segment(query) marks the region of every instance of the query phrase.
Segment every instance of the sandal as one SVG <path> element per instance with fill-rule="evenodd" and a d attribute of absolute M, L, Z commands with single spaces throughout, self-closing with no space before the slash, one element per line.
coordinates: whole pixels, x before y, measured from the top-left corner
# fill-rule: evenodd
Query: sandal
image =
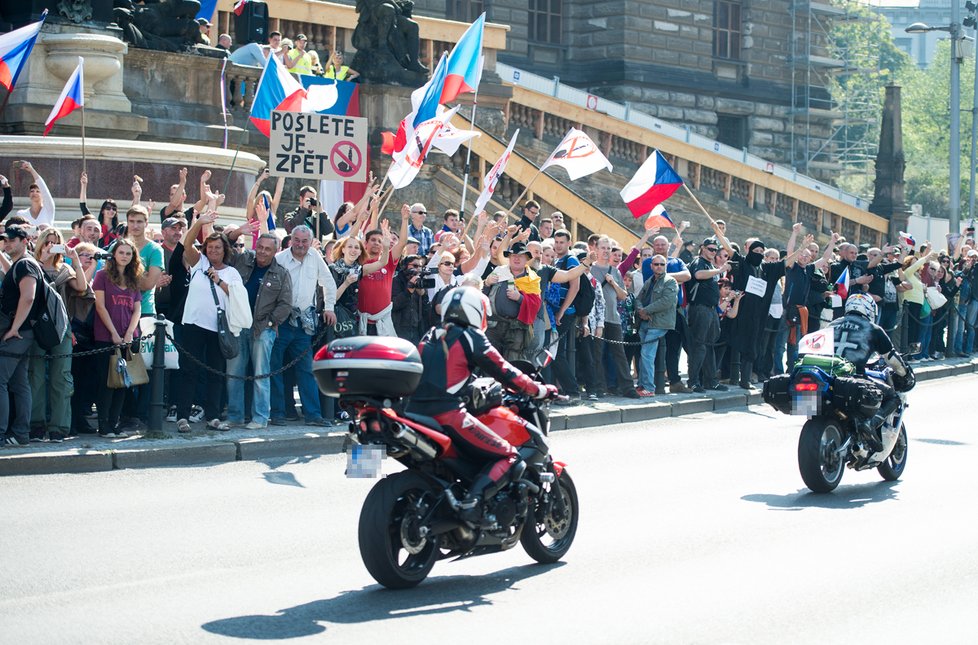
<path fill-rule="evenodd" d="M 230 430 L 231 426 L 227 423 L 222 421 L 218 418 L 214 418 L 206 424 L 209 429 L 225 432 Z"/>
<path fill-rule="evenodd" d="M 177 429 L 179 433 L 191 433 L 191 428 L 189 422 L 186 418 L 182 418 L 177 421 L 176 426 L 177 424 Z"/>

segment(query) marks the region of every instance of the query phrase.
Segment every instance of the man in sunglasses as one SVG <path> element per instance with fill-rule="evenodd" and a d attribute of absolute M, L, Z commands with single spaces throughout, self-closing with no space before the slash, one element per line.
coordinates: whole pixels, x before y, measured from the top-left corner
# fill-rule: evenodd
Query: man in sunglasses
<path fill-rule="evenodd" d="M 638 298 L 636 313 L 640 320 L 639 335 L 642 342 L 639 381 L 637 392 L 641 397 L 652 397 L 656 389 L 655 384 L 656 360 L 659 340 L 676 326 L 679 286 L 678 282 L 666 272 L 667 262 L 665 255 L 654 255 L 650 261 L 652 275 L 644 284 Z M 660 363 L 664 368 L 665 352 Z"/>
<path fill-rule="evenodd" d="M 421 202 L 410 205 L 410 223 L 408 229 L 408 235 L 418 241 L 418 246 L 417 255 L 426 256 L 434 241 L 434 234 L 432 230 L 424 225 L 427 212 L 426 206 Z"/>
<path fill-rule="evenodd" d="M 716 311 L 719 301 L 719 277 L 731 270 L 728 262 L 716 268 L 713 262 L 719 249 L 719 242 L 715 237 L 705 238 L 700 247 L 699 256 L 690 264 L 689 269 L 692 276 L 689 298 L 690 303 L 688 317 L 690 339 L 688 359 L 689 370 L 689 386 L 695 392 L 701 393 L 707 390 L 726 391 L 726 386 L 719 384 L 716 377 L 715 344 L 720 335 L 719 321 Z"/>

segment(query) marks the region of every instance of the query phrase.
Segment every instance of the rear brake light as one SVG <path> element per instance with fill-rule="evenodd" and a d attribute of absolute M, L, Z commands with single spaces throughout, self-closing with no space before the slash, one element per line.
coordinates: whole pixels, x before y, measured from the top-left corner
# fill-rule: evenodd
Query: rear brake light
<path fill-rule="evenodd" d="M 801 382 L 794 385 L 794 390 L 797 392 L 814 392 L 819 390 L 819 384 L 814 382 Z"/>

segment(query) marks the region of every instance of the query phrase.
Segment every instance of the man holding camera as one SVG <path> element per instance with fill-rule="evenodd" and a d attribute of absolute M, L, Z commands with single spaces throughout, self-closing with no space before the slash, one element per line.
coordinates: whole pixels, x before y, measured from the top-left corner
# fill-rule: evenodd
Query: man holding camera
<path fill-rule="evenodd" d="M 419 343 L 422 335 L 429 326 L 425 318 L 428 307 L 427 291 L 423 284 L 425 259 L 418 255 L 410 254 L 401 259 L 399 271 L 395 274 L 392 286 L 392 319 L 397 336 L 415 344 Z M 430 278 L 432 285 L 434 280 Z"/>
<path fill-rule="evenodd" d="M 287 233 L 291 234 L 294 228 L 300 225 L 308 226 L 316 235 L 316 239 L 321 240 L 322 237 L 333 233 L 334 227 L 328 216 L 322 212 L 321 207 L 317 199 L 318 195 L 316 189 L 307 185 L 299 189 L 299 204 L 297 208 L 285 215 L 284 226 Z"/>

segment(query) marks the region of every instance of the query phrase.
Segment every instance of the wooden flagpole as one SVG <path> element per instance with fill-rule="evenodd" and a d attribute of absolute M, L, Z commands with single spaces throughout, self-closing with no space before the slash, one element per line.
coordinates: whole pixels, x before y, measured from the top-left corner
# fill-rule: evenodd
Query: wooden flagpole
<path fill-rule="evenodd" d="M 511 206 L 506 212 L 507 216 L 510 216 L 516 218 L 512 211 L 521 201 L 537 178 L 543 173 L 544 169 L 540 168 L 527 184 L 523 191 L 516 199 Z"/>
<path fill-rule="evenodd" d="M 467 150 L 464 168 L 463 185 L 460 208 L 459 210 L 460 216 L 464 218 L 464 209 L 467 191 L 467 184 L 470 172 L 470 162 L 472 150 L 471 145 L 471 140 L 467 144 Z M 470 120 L 470 127 L 474 130 L 478 97 L 478 85 L 475 90 Z"/>
<path fill-rule="evenodd" d="M 712 225 L 715 221 L 705 208 L 696 197 L 688 187 L 684 181 L 683 186 L 689 195 L 697 205 L 707 217 Z"/>

